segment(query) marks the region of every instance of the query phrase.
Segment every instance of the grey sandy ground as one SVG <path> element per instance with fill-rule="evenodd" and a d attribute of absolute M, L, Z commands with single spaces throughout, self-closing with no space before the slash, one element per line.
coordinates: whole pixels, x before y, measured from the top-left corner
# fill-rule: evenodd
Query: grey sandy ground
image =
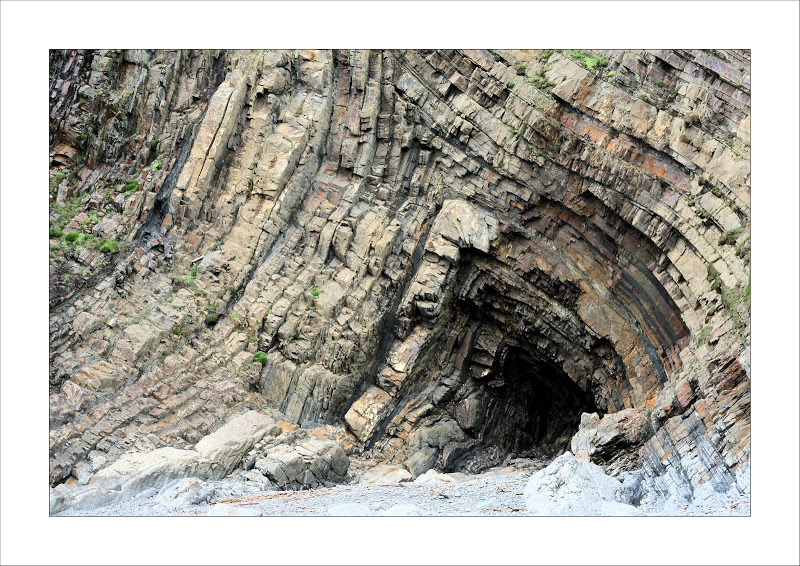
<path fill-rule="evenodd" d="M 161 504 L 156 496 L 123 502 L 107 507 L 85 511 L 64 511 L 60 516 L 201 516 L 210 515 L 291 516 L 527 516 L 534 514 L 526 508 L 523 493 L 530 475 L 527 470 L 514 473 L 468 476 L 449 482 L 421 483 L 405 483 L 386 485 L 353 484 L 305 491 L 258 492 L 246 495 L 214 498 L 211 504 L 205 503 L 172 510 Z M 749 515 L 749 500 L 733 500 L 724 507 L 688 507 L 671 514 L 686 515 Z M 226 489 L 224 480 L 219 483 L 218 493 L 224 494 Z M 654 510 L 645 510 L 646 514 L 659 514 Z"/>

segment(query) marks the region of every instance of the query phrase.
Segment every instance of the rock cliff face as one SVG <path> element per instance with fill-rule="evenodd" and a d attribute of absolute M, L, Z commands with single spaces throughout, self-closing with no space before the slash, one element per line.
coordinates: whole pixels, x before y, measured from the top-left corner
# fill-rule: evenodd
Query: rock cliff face
<path fill-rule="evenodd" d="M 750 412 L 749 340 L 750 60 L 747 51 L 543 51 L 539 50 L 297 51 L 52 51 L 50 57 L 50 387 L 50 479 L 53 486 L 67 481 L 84 462 L 165 448 L 190 449 L 234 416 L 254 410 L 307 426 L 316 423 L 345 424 L 347 449 L 405 466 L 414 478 L 429 469 L 480 471 L 513 453 L 556 456 L 567 448 L 615 473 L 639 469 L 649 486 L 688 499 L 710 491 L 749 490 Z"/>

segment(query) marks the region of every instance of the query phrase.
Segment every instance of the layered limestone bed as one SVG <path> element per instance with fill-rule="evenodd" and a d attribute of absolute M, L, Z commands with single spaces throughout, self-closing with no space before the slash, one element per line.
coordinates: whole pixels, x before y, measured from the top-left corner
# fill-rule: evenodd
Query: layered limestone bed
<path fill-rule="evenodd" d="M 612 484 L 591 480 L 600 500 L 616 485 L 624 495 L 605 507 L 540 505 L 554 514 L 579 509 L 609 513 L 657 500 L 709 505 L 725 494 L 748 497 L 750 448 L 750 53 L 738 50 L 601 51 L 529 50 L 64 51 L 50 53 L 50 452 L 51 512 L 107 505 L 151 490 L 176 499 L 232 474 L 262 490 L 319 488 L 356 480 L 376 464 L 389 467 L 397 481 L 412 481 L 429 472 L 477 474 L 512 461 L 554 463 L 540 474 L 590 478 L 586 464 L 597 464 Z M 539 506 L 536 485 L 530 484 L 528 502 Z M 174 481 L 194 477 L 192 489 Z"/>

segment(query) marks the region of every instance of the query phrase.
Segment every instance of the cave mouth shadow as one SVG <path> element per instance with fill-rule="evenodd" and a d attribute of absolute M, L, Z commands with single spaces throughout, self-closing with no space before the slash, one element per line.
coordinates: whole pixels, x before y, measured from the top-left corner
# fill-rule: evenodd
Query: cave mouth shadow
<path fill-rule="evenodd" d="M 451 454 L 445 466 L 451 471 L 463 471 L 475 473 L 499 464 L 510 454 L 518 457 L 551 459 L 569 449 L 572 436 L 577 432 L 583 412 L 605 414 L 593 404 L 591 393 L 582 390 L 560 367 L 522 348 L 509 348 L 499 368 L 480 389 L 478 406 L 480 414 L 474 427 L 466 431 L 472 438 L 471 442 L 465 443 L 461 455 Z"/>

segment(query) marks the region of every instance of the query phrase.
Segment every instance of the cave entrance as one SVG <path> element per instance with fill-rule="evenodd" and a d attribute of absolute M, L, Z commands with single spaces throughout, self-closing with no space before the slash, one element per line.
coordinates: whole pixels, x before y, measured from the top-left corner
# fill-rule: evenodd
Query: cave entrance
<path fill-rule="evenodd" d="M 495 446 L 504 452 L 524 455 L 533 452 L 539 455 L 557 455 L 569 447 L 571 437 L 577 432 L 582 412 L 600 412 L 591 399 L 591 395 L 584 391 L 553 363 L 543 360 L 520 348 L 512 348 L 506 354 L 499 370 L 483 389 L 484 418 L 476 434 L 477 440 L 485 446 Z"/>

